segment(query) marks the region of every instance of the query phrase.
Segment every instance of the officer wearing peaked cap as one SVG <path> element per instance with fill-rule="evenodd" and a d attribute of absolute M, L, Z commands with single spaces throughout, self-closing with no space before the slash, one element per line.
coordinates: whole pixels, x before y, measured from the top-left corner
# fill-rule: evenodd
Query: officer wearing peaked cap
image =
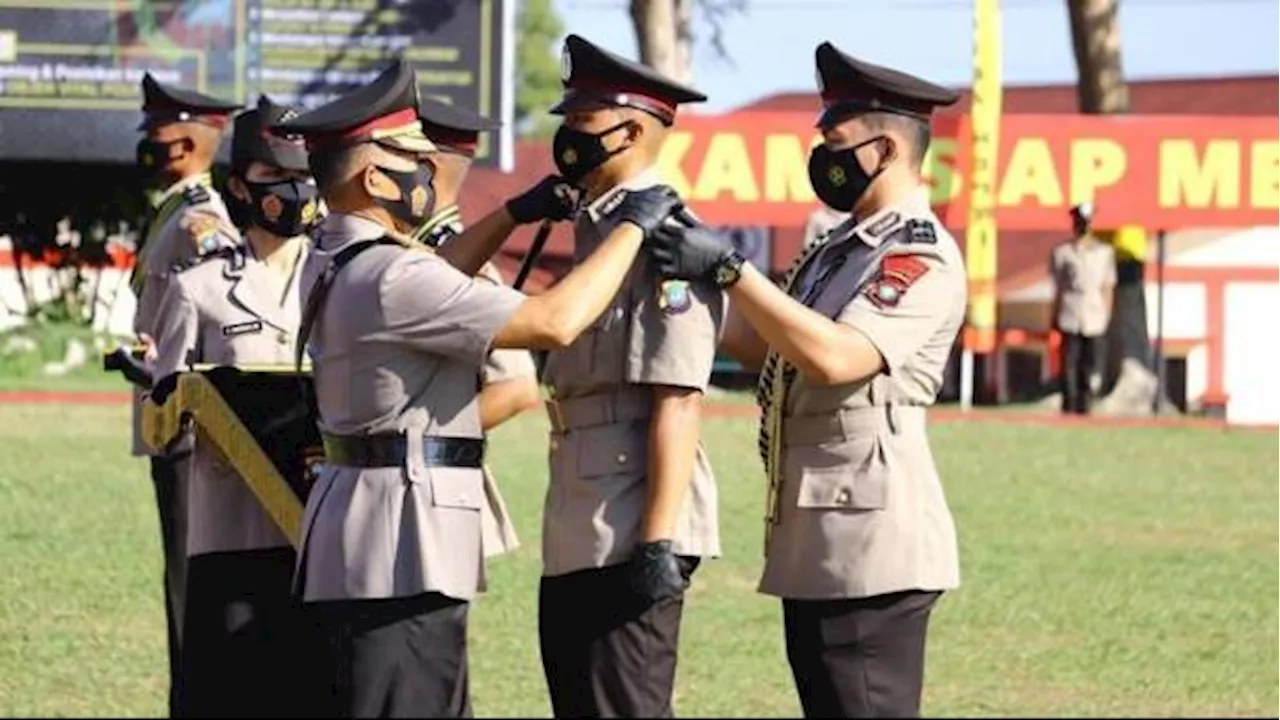
<path fill-rule="evenodd" d="M 500 123 L 460 106 L 447 104 L 430 98 L 421 98 L 419 110 L 424 132 L 438 148 L 427 156 L 435 168 L 434 186 L 437 199 L 437 211 L 415 234 L 415 239 L 438 249 L 463 231 L 462 216 L 458 204 L 459 195 L 478 148 L 481 133 L 498 129 Z M 483 429 L 486 433 L 520 413 L 541 404 L 536 367 L 530 352 L 520 349 L 497 349 L 490 352 L 481 373 L 481 392 L 478 401 Z M 484 474 L 486 503 L 482 511 L 482 547 L 486 558 L 512 551 L 520 545 L 517 535 L 491 469 L 487 463 L 482 469 Z M 498 284 L 505 282 L 493 262 L 485 262 L 476 277 Z"/>
<path fill-rule="evenodd" d="M 241 239 L 218 192 L 213 187 L 210 171 L 225 129 L 238 105 L 193 91 L 157 82 L 148 72 L 141 81 L 143 119 L 137 129 L 145 133 L 136 146 L 137 165 L 156 192 L 144 228 L 131 283 L 138 302 L 133 327 L 146 351 L 147 362 L 154 360 L 154 338 L 158 336 L 157 313 L 175 263 L 222 248 L 238 245 Z M 133 407 L 133 455 L 149 455 L 158 506 L 165 559 L 165 588 L 170 668 L 170 710 L 175 710 L 180 672 L 179 654 L 186 566 L 183 544 L 186 532 L 185 469 L 192 445 L 189 436 L 164 453 L 151 450 L 142 442 L 140 407 L 145 392 L 135 387 Z"/>
<path fill-rule="evenodd" d="M 196 363 L 237 366 L 265 364 L 287 366 L 293 359 L 295 335 L 300 316 L 298 276 L 309 242 L 305 235 L 316 219 L 318 199 L 302 144 L 268 136 L 265 127 L 295 112 L 262 97 L 255 108 L 238 116 L 234 122 L 229 189 L 238 209 L 246 243 L 183 263 L 169 284 L 158 313 L 156 378 L 162 378 Z M 279 685 L 292 674 L 281 670 L 293 664 L 295 614 L 290 589 L 296 556 L 287 538 L 276 526 L 241 477 L 211 447 L 197 443 L 189 470 L 186 549 L 188 568 L 183 624 L 181 716 L 217 717 L 277 716 L 289 712 L 295 699 Z"/>
<path fill-rule="evenodd" d="M 674 209 L 675 201 L 666 193 L 637 194 L 622 211 L 628 220 L 559 284 L 534 298 L 472 277 L 481 264 L 465 265 L 417 245 L 408 237 L 435 209 L 434 165 L 424 157 L 436 149 L 421 128 L 416 78 L 399 60 L 370 84 L 273 128 L 276 134 L 298 134 L 305 140 L 321 194 L 331 212 L 319 228 L 303 274 L 306 294 L 299 338 L 310 354 L 327 466 L 308 496 L 296 582 L 309 628 L 319 634 L 310 670 L 315 687 L 303 695 L 321 703 L 307 711 L 313 716 L 458 717 L 471 715 L 466 640 L 468 603 L 484 585 L 482 531 L 484 440 L 476 389 L 478 372 L 493 348 L 550 348 L 570 343 L 601 315 L 637 254 L 644 234 Z"/>
<path fill-rule="evenodd" d="M 933 108 L 954 103 L 957 94 L 903 73 L 855 59 L 824 42 L 816 51 L 816 63 L 824 108 L 817 122 L 825 142 L 813 149 L 808 172 L 817 196 L 835 211 L 851 213 L 849 219 L 801 255 L 780 289 L 704 228 L 663 229 L 654 234 L 646 247 L 664 275 L 700 279 L 729 290 L 732 312 L 723 341 L 726 349 L 749 366 L 762 368 L 759 398 L 763 412 L 760 446 L 770 484 L 765 568 L 759 590 L 782 599 L 787 653 L 806 717 L 905 717 L 919 714 L 928 617 L 940 594 L 959 585 L 955 530 L 925 431 L 926 407 L 933 403 L 965 312 L 966 280 L 959 247 L 932 214 L 920 167 L 929 143 L 929 118 Z"/>
<path fill-rule="evenodd" d="M 685 591 L 701 559 L 720 555 L 716 482 L 698 435 L 702 397 L 709 381 L 724 312 L 720 290 L 659 279 L 638 262 L 591 335 L 549 355 L 545 379 L 554 397 L 547 405 L 551 423 L 550 481 L 544 510 L 543 569 L 539 602 L 539 633 L 542 661 L 556 717 L 665 717 L 673 714 L 672 695 Z M 551 111 L 564 117 L 552 146 L 559 175 L 579 188 L 582 206 L 574 222 L 575 256 L 582 259 L 619 227 L 619 203 L 665 182 L 656 166 L 658 154 L 681 105 L 706 100 L 704 95 L 572 34 L 565 41 L 562 58 L 563 99 Z"/>

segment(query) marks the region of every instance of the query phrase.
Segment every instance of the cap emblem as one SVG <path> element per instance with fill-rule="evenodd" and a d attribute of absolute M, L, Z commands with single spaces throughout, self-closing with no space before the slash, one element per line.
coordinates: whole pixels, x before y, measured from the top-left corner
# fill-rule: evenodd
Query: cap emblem
<path fill-rule="evenodd" d="M 572 60 L 571 53 L 567 46 L 562 50 L 561 61 L 561 79 L 563 83 L 568 83 L 572 75 Z"/>

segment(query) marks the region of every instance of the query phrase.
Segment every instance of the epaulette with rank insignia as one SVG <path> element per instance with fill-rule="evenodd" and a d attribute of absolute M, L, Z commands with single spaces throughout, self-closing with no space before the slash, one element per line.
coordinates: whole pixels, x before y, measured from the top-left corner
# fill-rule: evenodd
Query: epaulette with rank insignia
<path fill-rule="evenodd" d="M 183 193 L 184 199 L 187 204 L 194 205 L 204 204 L 211 201 L 212 197 L 208 188 L 201 184 L 195 184 L 186 188 Z"/>
<path fill-rule="evenodd" d="M 214 259 L 223 259 L 231 261 L 235 267 L 232 269 L 237 269 L 244 264 L 243 245 L 233 247 L 223 247 L 210 252 L 188 258 L 174 263 L 170 268 L 171 273 L 180 273 Z"/>
<path fill-rule="evenodd" d="M 927 220 L 917 218 L 913 218 L 906 221 L 904 226 L 903 241 L 909 243 L 916 243 L 935 244 L 937 240 L 934 224 Z"/>

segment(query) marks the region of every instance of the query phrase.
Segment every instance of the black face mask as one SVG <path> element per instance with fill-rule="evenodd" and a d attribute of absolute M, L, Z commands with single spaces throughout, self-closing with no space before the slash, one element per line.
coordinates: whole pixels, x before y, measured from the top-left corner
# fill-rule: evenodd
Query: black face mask
<path fill-rule="evenodd" d="M 818 198 L 829 207 L 840 212 L 850 212 L 884 168 L 884 158 L 874 172 L 868 173 L 863 169 L 856 156 L 856 150 L 871 143 L 882 141 L 884 137 L 876 137 L 842 150 L 832 151 L 823 144 L 816 146 L 811 153 L 808 169 L 811 184 Z"/>
<path fill-rule="evenodd" d="M 260 183 L 244 181 L 250 196 L 248 219 L 250 223 L 279 237 L 290 238 L 306 233 L 318 221 L 318 189 L 314 186 L 296 178 L 270 182 Z"/>
<path fill-rule="evenodd" d="M 420 164 L 414 171 L 396 171 L 381 167 L 376 168 L 394 182 L 400 190 L 400 199 L 396 200 L 376 199 L 377 203 L 410 228 L 417 228 L 434 212 L 435 197 L 432 181 L 435 173 L 429 165 Z"/>
<path fill-rule="evenodd" d="M 576 185 L 592 171 L 598 168 L 612 157 L 626 150 L 630 146 L 623 146 L 611 151 L 606 148 L 603 141 L 604 137 L 629 126 L 632 121 L 625 121 L 598 133 L 591 133 L 562 126 L 557 130 L 553 142 L 553 158 L 560 175 L 570 184 Z"/>
<path fill-rule="evenodd" d="M 170 162 L 181 157 L 182 152 L 175 156 L 171 149 L 176 146 L 180 146 L 186 150 L 190 150 L 190 139 L 182 138 L 168 142 L 163 142 L 144 137 L 137 143 L 135 156 L 138 168 L 142 171 L 145 176 L 151 177 L 159 174 L 165 170 Z"/>

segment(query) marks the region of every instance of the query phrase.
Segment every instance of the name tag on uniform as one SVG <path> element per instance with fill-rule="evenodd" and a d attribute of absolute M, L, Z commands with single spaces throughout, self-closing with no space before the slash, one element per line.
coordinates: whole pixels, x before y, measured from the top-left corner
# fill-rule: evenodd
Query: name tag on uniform
<path fill-rule="evenodd" d="M 226 325 L 222 327 L 222 335 L 225 337 L 232 337 L 241 335 L 261 332 L 263 329 L 263 322 L 256 320 L 247 322 L 230 325 Z"/>

